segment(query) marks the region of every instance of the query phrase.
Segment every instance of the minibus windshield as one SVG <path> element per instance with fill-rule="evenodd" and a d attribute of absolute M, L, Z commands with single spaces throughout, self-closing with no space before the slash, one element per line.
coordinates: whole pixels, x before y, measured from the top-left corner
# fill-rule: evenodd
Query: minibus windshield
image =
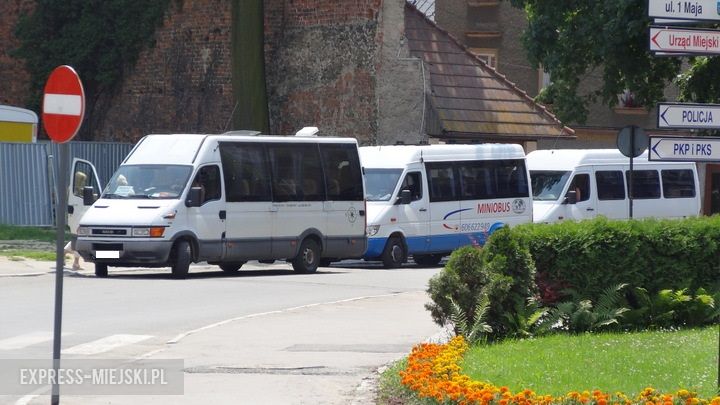
<path fill-rule="evenodd" d="M 554 201 L 561 197 L 561 194 L 570 175 L 570 171 L 549 171 L 531 170 L 530 174 L 532 186 L 533 200 L 536 201 Z"/>
<path fill-rule="evenodd" d="M 370 169 L 366 168 L 365 170 L 366 194 L 367 201 L 389 201 L 402 173 L 402 169 Z"/>
<path fill-rule="evenodd" d="M 102 198 L 113 199 L 178 199 L 186 186 L 193 166 L 177 165 L 122 165 L 117 171 L 103 192 Z"/>

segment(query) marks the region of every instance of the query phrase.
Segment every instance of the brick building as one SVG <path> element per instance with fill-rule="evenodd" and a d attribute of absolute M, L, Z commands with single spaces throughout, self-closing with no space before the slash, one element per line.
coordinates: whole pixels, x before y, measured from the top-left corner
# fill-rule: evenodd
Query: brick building
<path fill-rule="evenodd" d="M 537 105 L 519 88 L 480 61 L 433 23 L 420 19 L 416 11 L 403 0 L 341 0 L 330 2 L 311 0 L 265 0 L 264 5 L 265 69 L 271 133 L 293 133 L 304 126 L 318 126 L 321 134 L 356 137 L 363 144 L 411 143 L 431 140 L 483 142 L 536 142 L 539 137 L 572 137 L 572 130 L 562 125 L 543 107 Z M 124 79 L 112 93 L 100 94 L 87 102 L 85 120 L 79 138 L 85 140 L 135 141 L 147 133 L 205 132 L 215 133 L 233 129 L 232 118 L 235 108 L 232 60 L 232 2 L 220 0 L 197 0 L 192 2 L 172 2 L 161 26 L 156 31 L 152 44 L 141 51 L 137 63 L 124 67 Z M 14 78 L 0 82 L 1 103 L 22 106 L 26 99 L 28 78 L 21 61 L 12 58 L 8 52 L 19 44 L 11 32 L 20 14 L 32 10 L 33 0 L 6 0 L 0 4 L 0 76 Z M 446 74 L 443 69 L 456 71 L 467 70 L 472 74 Z"/>

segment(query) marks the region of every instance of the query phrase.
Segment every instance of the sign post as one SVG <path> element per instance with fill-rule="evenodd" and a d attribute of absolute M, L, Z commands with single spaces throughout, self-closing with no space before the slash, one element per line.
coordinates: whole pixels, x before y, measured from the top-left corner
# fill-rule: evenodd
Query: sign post
<path fill-rule="evenodd" d="M 84 90 L 78 75 L 72 67 L 64 65 L 55 68 L 48 78 L 44 90 L 42 113 L 43 126 L 53 142 L 58 143 L 58 170 L 56 194 L 56 223 L 57 229 L 56 252 L 56 272 L 54 326 L 53 353 L 53 367 L 55 375 L 59 375 L 61 348 L 62 307 L 64 256 L 64 236 L 66 224 L 68 179 L 69 175 L 69 146 L 67 142 L 73 138 L 79 129 L 84 116 L 85 104 Z M 51 401 L 53 405 L 59 404 L 59 386 L 56 378 L 53 384 Z"/>
<path fill-rule="evenodd" d="M 648 143 L 648 139 L 643 129 L 637 126 L 633 125 L 624 127 L 619 132 L 617 138 L 617 146 L 622 154 L 630 158 L 629 165 L 628 191 L 629 193 L 628 199 L 629 203 L 629 218 L 633 219 L 633 183 L 634 179 L 633 164 L 633 158 L 641 155 L 647 147 Z"/>

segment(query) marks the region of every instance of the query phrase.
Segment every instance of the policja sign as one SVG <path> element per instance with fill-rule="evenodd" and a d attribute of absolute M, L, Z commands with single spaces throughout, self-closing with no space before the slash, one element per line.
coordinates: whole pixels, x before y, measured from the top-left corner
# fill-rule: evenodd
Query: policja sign
<path fill-rule="evenodd" d="M 66 182 L 69 176 L 69 147 L 67 143 L 76 135 L 81 125 L 85 109 L 85 98 L 83 86 L 78 75 L 72 67 L 64 65 L 56 68 L 50 75 L 44 89 L 42 114 L 43 126 L 53 142 L 58 143 L 58 172 L 56 184 L 56 194 L 57 198 L 56 213 L 57 238 L 56 243 L 56 279 L 54 325 L 53 354 L 53 368 L 56 376 L 60 367 L 62 317 L 63 272 L 64 266 L 64 234 L 66 223 L 67 203 L 68 199 Z M 52 387 L 51 403 L 55 405 L 59 404 L 59 386 L 56 380 Z"/>

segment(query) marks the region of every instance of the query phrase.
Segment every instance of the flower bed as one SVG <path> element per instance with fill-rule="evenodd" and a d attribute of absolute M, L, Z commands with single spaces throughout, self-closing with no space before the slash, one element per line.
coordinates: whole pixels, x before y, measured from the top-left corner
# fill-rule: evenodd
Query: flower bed
<path fill-rule="evenodd" d="M 680 390 L 673 394 L 661 393 L 651 388 L 646 388 L 634 398 L 619 392 L 612 394 L 599 391 L 573 391 L 564 396 L 539 395 L 528 389 L 513 394 L 507 387 L 497 387 L 488 382 L 474 381 L 462 373 L 459 363 L 468 347 L 462 335 L 451 339 L 447 344 L 421 344 L 414 347 L 408 359 L 407 369 L 400 372 L 402 384 L 411 390 L 420 398 L 432 399 L 440 403 L 455 403 L 463 405 L 479 404 L 486 405 L 571 405 L 575 404 L 590 405 L 720 405 L 720 395 L 709 400 L 698 398 L 695 393 L 685 390 Z"/>

